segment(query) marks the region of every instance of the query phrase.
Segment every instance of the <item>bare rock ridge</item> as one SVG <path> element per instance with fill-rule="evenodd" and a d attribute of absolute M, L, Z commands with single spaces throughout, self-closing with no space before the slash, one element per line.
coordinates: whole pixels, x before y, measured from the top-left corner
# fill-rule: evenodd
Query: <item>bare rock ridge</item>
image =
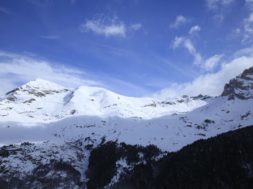
<path fill-rule="evenodd" d="M 227 96 L 229 100 L 237 98 L 242 99 L 252 99 L 253 97 L 253 67 L 250 68 L 245 70 L 242 74 L 231 80 L 230 81 L 230 82 L 225 85 L 224 90 L 222 94 L 222 96 Z"/>

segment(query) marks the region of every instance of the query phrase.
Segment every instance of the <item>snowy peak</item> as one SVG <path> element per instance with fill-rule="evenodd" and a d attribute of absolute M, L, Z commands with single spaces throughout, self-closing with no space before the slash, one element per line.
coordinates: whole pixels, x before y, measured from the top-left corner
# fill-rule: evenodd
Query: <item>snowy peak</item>
<path fill-rule="evenodd" d="M 45 97 L 46 95 L 64 92 L 68 91 L 68 89 L 66 89 L 62 86 L 55 83 L 51 82 L 41 79 L 36 79 L 36 80 L 28 82 L 20 87 L 6 93 L 6 98 L 10 101 L 15 101 L 19 99 L 21 97 L 27 96 L 34 97 Z"/>
<path fill-rule="evenodd" d="M 75 90 L 70 90 L 51 82 L 40 79 L 37 79 L 7 93 L 6 98 L 0 101 L 0 121 L 8 121 L 12 120 L 15 114 L 15 119 L 25 122 L 48 122 L 55 121 L 72 116 L 90 116 L 107 117 L 136 118 L 151 119 L 174 114 L 187 112 L 197 108 L 203 106 L 207 103 L 205 100 L 196 98 L 196 99 L 186 96 L 179 98 L 167 98 L 165 99 L 157 97 L 132 97 L 121 95 L 106 89 L 100 87 L 88 86 L 81 86 Z"/>
<path fill-rule="evenodd" d="M 190 97 L 186 95 L 176 98 L 170 98 L 168 95 L 166 96 L 134 97 L 124 96 L 100 87 L 88 86 L 81 86 L 75 90 L 65 88 L 57 84 L 41 79 L 37 79 L 9 92 L 8 92 L 3 100 L 0 100 L 0 121 L 12 121 L 15 116 L 15 121 L 26 122 L 49 122 L 63 119 L 74 116 L 96 116 L 102 118 L 114 117 L 127 118 L 135 118 L 148 120 L 161 117 L 187 113 L 192 111 L 201 107 L 208 108 L 211 102 L 218 102 L 220 98 L 213 98 L 201 95 L 194 97 Z M 222 96 L 226 96 L 229 99 L 253 99 L 253 67 L 246 70 L 240 75 L 233 79 L 226 85 Z"/>
<path fill-rule="evenodd" d="M 247 69 L 241 74 L 234 79 L 230 80 L 230 82 L 229 83 L 225 85 L 224 90 L 222 94 L 222 96 L 227 96 L 229 100 L 231 100 L 237 98 L 244 100 L 245 99 L 252 99 L 253 97 L 253 67 Z"/>
<path fill-rule="evenodd" d="M 62 90 L 64 87 L 55 83 L 42 79 L 38 78 L 36 80 L 32 81 L 29 82 L 22 86 L 20 87 L 25 88 L 31 88 L 43 90 Z"/>

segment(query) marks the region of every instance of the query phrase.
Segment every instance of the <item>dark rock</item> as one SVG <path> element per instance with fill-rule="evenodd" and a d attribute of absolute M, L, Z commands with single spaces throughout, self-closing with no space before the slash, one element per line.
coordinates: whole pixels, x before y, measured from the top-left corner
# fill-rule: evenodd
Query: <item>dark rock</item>
<path fill-rule="evenodd" d="M 225 85 L 224 90 L 221 95 L 222 96 L 227 96 L 229 100 L 232 100 L 236 98 L 244 100 L 247 99 L 253 98 L 253 94 L 251 90 L 253 90 L 253 67 L 250 68 L 245 70 L 242 74 L 238 76 L 234 79 L 230 80 L 230 82 Z"/>

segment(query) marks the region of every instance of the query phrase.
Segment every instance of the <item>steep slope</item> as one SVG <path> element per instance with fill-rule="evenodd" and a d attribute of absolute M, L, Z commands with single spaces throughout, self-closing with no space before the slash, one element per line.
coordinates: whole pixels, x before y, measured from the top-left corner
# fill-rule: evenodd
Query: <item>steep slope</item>
<path fill-rule="evenodd" d="M 133 189 L 180 188 L 209 188 L 213 189 L 218 188 L 244 189 L 253 187 L 253 125 L 245 128 L 230 132 L 205 140 L 196 141 L 177 152 L 171 153 L 162 153 L 159 149 L 152 145 L 145 147 L 114 142 L 98 143 L 87 138 L 82 140 L 74 141 L 56 146 L 48 143 L 36 144 L 24 143 L 20 145 L 15 145 L 5 146 L 0 148 L 0 183 L 2 189 L 17 188 L 21 189 L 30 188 L 57 188 L 96 189 L 100 188 L 115 189 L 129 188 Z"/>
<path fill-rule="evenodd" d="M 253 67 L 250 68 L 245 70 L 242 74 L 231 80 L 230 81 L 229 83 L 225 85 L 224 92 L 223 90 L 222 96 L 227 96 L 229 100 L 237 98 L 242 99 L 252 99 L 253 97 Z"/>
<path fill-rule="evenodd" d="M 185 147 L 177 153 L 169 153 L 157 162 L 153 160 L 147 164 L 143 163 L 136 166 L 120 179 L 122 180 L 112 188 L 127 188 L 136 189 L 140 188 L 153 189 L 167 188 L 176 189 L 184 189 L 207 188 L 214 189 L 218 188 L 243 189 L 253 188 L 253 126 L 251 126 L 246 128 L 231 132 L 226 133 L 216 137 L 205 140 L 201 140 Z M 99 171 L 97 174 L 101 174 Z"/>
<path fill-rule="evenodd" d="M 70 93 L 70 90 L 63 87 L 54 83 L 40 79 L 29 82 L 22 86 L 7 93 L 5 98 L 0 101 L 0 121 L 14 121 L 22 123 L 23 122 L 45 122 L 56 119 L 59 115 L 54 113 L 57 112 L 62 108 L 61 103 L 62 105 L 62 100 L 66 95 Z"/>

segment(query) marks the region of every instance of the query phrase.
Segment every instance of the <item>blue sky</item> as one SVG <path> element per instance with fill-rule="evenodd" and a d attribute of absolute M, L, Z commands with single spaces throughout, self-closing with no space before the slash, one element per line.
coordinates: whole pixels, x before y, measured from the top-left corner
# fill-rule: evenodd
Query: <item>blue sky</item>
<path fill-rule="evenodd" d="M 196 1 L 174 0 L 22 0 L 0 0 L 0 70 L 0 81 L 6 84 L 0 91 L 3 91 L 37 77 L 48 79 L 61 83 L 74 86 L 85 84 L 102 86 L 123 94 L 135 96 L 145 95 L 159 91 L 165 88 L 172 93 L 180 93 L 209 92 L 214 95 L 219 93 L 224 83 L 242 70 L 251 65 L 253 26 L 253 0 L 203 0 Z M 197 85 L 204 78 L 208 78 L 201 91 L 196 89 Z M 217 81 L 209 85 L 214 76 Z M 244 56 L 247 60 L 242 59 Z"/>

